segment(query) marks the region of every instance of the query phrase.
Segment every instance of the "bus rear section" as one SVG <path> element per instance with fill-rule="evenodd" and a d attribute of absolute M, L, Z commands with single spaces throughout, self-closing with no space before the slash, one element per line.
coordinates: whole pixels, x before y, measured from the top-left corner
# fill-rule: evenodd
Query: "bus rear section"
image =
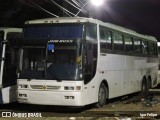
<path fill-rule="evenodd" d="M 17 101 L 17 67 L 19 59 L 18 60 L 19 52 L 19 48 L 21 37 L 22 29 L 18 28 L 0 28 L 0 43 L 1 41 L 0 52 L 1 59 L 0 66 L 0 104 L 4 104 Z"/>

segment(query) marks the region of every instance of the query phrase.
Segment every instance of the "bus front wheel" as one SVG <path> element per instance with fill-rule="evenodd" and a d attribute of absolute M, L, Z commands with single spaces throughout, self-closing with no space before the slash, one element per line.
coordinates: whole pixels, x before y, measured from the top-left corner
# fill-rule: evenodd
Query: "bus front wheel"
<path fill-rule="evenodd" d="M 105 85 L 103 84 L 105 83 L 101 83 L 99 90 L 98 97 L 98 101 L 96 105 L 99 109 L 100 108 L 104 106 L 106 102 L 107 94 L 108 91 Z"/>

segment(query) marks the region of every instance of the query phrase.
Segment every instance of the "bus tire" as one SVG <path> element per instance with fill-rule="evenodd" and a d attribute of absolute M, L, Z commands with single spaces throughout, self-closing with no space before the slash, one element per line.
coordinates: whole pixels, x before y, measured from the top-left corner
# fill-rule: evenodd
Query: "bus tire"
<path fill-rule="evenodd" d="M 98 94 L 98 101 L 96 105 L 99 109 L 100 108 L 103 107 L 106 103 L 107 94 L 108 90 L 104 84 L 105 83 L 101 83 Z"/>
<path fill-rule="evenodd" d="M 151 78 L 149 76 L 147 84 L 148 90 L 148 92 L 151 87 Z"/>
<path fill-rule="evenodd" d="M 142 84 L 141 90 L 142 96 L 146 96 L 148 91 L 148 87 L 147 82 L 145 78 L 143 78 L 142 83 Z"/>

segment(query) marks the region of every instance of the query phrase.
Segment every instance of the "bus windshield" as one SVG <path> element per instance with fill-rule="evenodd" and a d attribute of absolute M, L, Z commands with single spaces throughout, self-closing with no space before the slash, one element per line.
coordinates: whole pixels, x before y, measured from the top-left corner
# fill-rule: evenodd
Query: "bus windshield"
<path fill-rule="evenodd" d="M 50 80 L 80 80 L 84 79 L 82 73 L 82 44 L 84 44 L 84 41 L 87 40 L 91 42 L 95 42 L 96 44 L 97 35 L 94 33 L 97 33 L 96 25 L 87 23 L 88 24 L 78 23 L 59 23 L 55 24 L 38 24 L 26 25 L 23 31 L 23 54 L 21 58 L 23 58 L 22 63 L 20 66 L 20 74 L 19 79 L 40 79 L 45 80 L 43 79 Z M 92 44 L 90 48 L 89 46 L 87 51 L 92 51 Z M 92 59 L 92 57 L 89 57 L 89 52 L 88 52 L 88 59 L 85 60 Z M 89 69 L 90 69 L 89 73 L 90 72 L 95 73 L 91 71 L 91 70 L 91 67 L 85 67 Z M 90 62 L 86 62 L 84 63 L 88 63 Z"/>
<path fill-rule="evenodd" d="M 49 43 L 45 46 L 33 47 L 32 46 L 24 47 L 23 50 L 22 70 L 21 70 L 19 78 L 22 79 L 37 79 L 58 80 L 80 80 L 82 79 L 82 75 L 81 56 L 81 45 L 76 44 L 78 43 L 66 44 L 53 44 Z M 53 49 L 50 48 L 53 47 Z"/>

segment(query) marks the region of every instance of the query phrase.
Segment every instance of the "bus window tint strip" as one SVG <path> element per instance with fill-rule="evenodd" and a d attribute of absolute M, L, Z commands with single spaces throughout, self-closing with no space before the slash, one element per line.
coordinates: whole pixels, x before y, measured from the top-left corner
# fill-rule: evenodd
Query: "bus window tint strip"
<path fill-rule="evenodd" d="M 50 25 L 52 26 L 43 25 L 27 26 L 24 30 L 24 38 L 27 39 L 73 39 L 82 38 L 83 34 L 82 35 L 83 31 L 83 25 L 81 24 L 71 24 L 73 25 L 67 24 L 63 24 L 65 25 Z"/>

